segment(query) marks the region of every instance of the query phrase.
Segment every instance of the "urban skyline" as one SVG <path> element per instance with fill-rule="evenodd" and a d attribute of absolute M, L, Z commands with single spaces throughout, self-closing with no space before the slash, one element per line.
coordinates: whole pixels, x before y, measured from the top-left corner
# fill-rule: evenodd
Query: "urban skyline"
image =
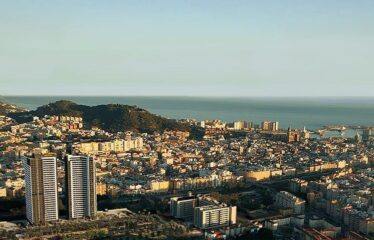
<path fill-rule="evenodd" d="M 74 239 L 111 239 L 115 237 L 128 237 L 152 239 L 262 239 L 271 240 L 275 238 L 302 240 L 306 238 L 332 240 L 350 239 L 371 240 L 374 236 L 374 147 L 374 125 L 361 126 L 353 125 L 329 125 L 314 130 L 282 127 L 282 122 L 263 119 L 261 122 L 238 120 L 229 123 L 218 119 L 197 120 L 193 119 L 169 119 L 153 114 L 135 106 L 112 104 L 93 106 L 77 105 L 73 102 L 61 100 L 40 107 L 33 111 L 28 111 L 9 104 L 2 104 L 0 109 L 5 115 L 0 116 L 0 218 L 7 218 L 0 226 L 1 234 L 10 238 L 57 237 L 62 235 Z"/>
<path fill-rule="evenodd" d="M 108 240 L 113 239 L 148 240 L 374 240 L 374 0 L 318 0 L 310 1 L 288 0 L 135 0 L 71 0 L 57 1 L 35 0 L 5 0 L 0 3 L 0 240 L 48 239 L 53 240 Z"/>

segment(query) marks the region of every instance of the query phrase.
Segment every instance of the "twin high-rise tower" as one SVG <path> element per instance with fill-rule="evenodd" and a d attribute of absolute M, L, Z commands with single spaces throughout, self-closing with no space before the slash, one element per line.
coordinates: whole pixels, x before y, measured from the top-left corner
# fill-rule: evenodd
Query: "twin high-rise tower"
<path fill-rule="evenodd" d="M 58 206 L 57 183 L 57 160 L 55 156 L 36 155 L 31 158 L 24 159 L 26 198 L 26 215 L 29 222 L 33 224 L 42 225 L 49 222 L 58 220 Z M 66 191 L 68 214 L 68 219 L 85 218 L 91 218 L 95 216 L 97 207 L 96 198 L 96 174 L 95 163 L 92 157 L 68 155 L 65 160 L 65 169 Z"/>
<path fill-rule="evenodd" d="M 52 156 L 43 156 L 38 155 L 24 160 L 26 200 L 26 216 L 30 223 L 35 224 L 44 224 L 47 222 L 58 220 L 58 201 L 57 190 L 56 157 Z"/>
<path fill-rule="evenodd" d="M 84 156 L 77 156 L 67 155 L 65 163 L 66 163 L 65 168 L 66 174 L 65 174 L 67 193 L 68 217 L 71 219 L 88 217 L 90 218 L 96 216 L 96 182 L 95 167 L 95 163 L 92 157 Z"/>

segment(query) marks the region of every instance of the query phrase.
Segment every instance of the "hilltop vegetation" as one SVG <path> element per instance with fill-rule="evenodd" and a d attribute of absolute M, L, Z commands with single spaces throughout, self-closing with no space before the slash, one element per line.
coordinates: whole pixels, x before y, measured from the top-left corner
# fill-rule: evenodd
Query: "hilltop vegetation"
<path fill-rule="evenodd" d="M 93 106 L 80 105 L 70 101 L 62 100 L 42 106 L 33 111 L 27 112 L 9 114 L 9 116 L 20 122 L 30 121 L 30 117 L 34 116 L 43 117 L 46 115 L 61 115 L 78 116 L 83 117 L 84 123 L 91 127 L 96 126 L 110 132 L 128 131 L 127 130 L 151 133 L 156 131 L 173 130 L 196 132 L 197 129 L 185 123 L 181 123 L 173 119 L 168 119 L 151 113 L 143 109 L 133 106 L 117 104 L 113 104 Z"/>

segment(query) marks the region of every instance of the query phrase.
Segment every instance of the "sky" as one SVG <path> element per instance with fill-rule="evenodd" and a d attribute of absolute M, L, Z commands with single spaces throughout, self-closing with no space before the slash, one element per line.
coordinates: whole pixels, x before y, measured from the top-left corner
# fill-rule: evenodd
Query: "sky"
<path fill-rule="evenodd" d="M 0 95 L 78 95 L 153 96 L 237 96 L 244 97 L 267 96 L 374 96 L 374 0 L 257 0 L 118 0 L 56 1 L 42 0 L 0 0 Z"/>

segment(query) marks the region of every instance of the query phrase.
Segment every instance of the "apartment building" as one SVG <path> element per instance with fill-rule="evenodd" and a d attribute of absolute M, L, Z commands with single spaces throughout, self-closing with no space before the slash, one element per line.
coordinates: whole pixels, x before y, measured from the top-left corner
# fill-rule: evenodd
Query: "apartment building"
<path fill-rule="evenodd" d="M 236 206 L 232 206 L 232 207 L 224 205 L 205 205 L 207 206 L 202 206 L 194 208 L 194 225 L 202 229 L 209 229 L 223 227 L 231 225 L 236 223 L 237 214 L 237 210 Z"/>
<path fill-rule="evenodd" d="M 195 196 L 187 196 L 185 197 L 174 197 L 170 199 L 170 211 L 172 216 L 176 218 L 186 219 L 194 217 L 193 216 L 194 210 L 195 206 L 196 208 L 198 203 L 198 198 Z"/>
<path fill-rule="evenodd" d="M 26 216 L 30 224 L 43 225 L 49 222 L 58 220 L 58 206 L 57 185 L 56 162 L 56 156 L 46 156 L 38 155 L 30 158 L 25 158 L 24 162 L 25 180 Z"/>
<path fill-rule="evenodd" d="M 96 188 L 96 174 L 95 163 L 93 158 L 88 156 L 80 156 L 68 155 L 65 162 L 66 166 L 65 170 L 66 172 L 65 178 L 66 178 L 67 193 L 68 217 L 69 219 L 84 218 L 91 218 L 95 217 L 97 209 Z"/>
<path fill-rule="evenodd" d="M 305 200 L 301 199 L 290 193 L 285 191 L 280 191 L 280 192 L 276 194 L 275 202 L 275 206 L 282 208 L 290 208 L 292 209 L 294 214 L 302 214 L 304 213 L 305 205 Z"/>

